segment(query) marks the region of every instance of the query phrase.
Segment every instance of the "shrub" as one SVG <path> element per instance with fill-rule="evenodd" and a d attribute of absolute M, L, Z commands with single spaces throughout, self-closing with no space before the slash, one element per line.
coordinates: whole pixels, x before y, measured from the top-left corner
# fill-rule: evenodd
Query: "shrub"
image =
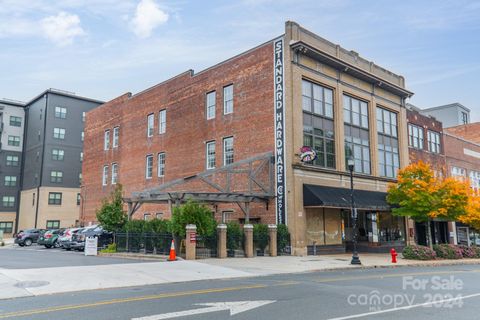
<path fill-rule="evenodd" d="M 116 232 L 122 229 L 127 221 L 127 213 L 123 210 L 122 187 L 119 183 L 111 194 L 109 198 L 103 200 L 101 208 L 97 210 L 96 215 L 97 219 L 104 229 L 108 231 Z"/>
<path fill-rule="evenodd" d="M 146 221 L 145 229 L 144 227 L 145 232 L 151 232 L 159 234 L 171 233 L 171 222 L 170 220 L 158 219 L 154 219 Z"/>
<path fill-rule="evenodd" d="M 197 234 L 201 236 L 213 236 L 216 232 L 216 222 L 211 211 L 205 206 L 198 203 L 192 201 L 188 201 L 188 202 L 181 206 L 173 209 L 172 221 L 171 222 L 172 231 L 177 235 L 184 237 L 186 236 L 186 225 L 191 224 L 195 224 L 197 228 Z"/>
<path fill-rule="evenodd" d="M 413 245 L 411 246 L 405 246 L 402 253 L 404 258 L 406 259 L 419 260 L 434 260 L 436 257 L 436 252 L 429 248 L 430 247 Z"/>
<path fill-rule="evenodd" d="M 126 223 L 123 228 L 123 231 L 133 233 L 144 233 L 146 228 L 146 225 L 147 221 L 141 220 L 131 220 L 127 222 Z"/>
<path fill-rule="evenodd" d="M 441 244 L 437 245 L 434 245 L 433 248 L 437 256 L 438 257 L 444 259 L 462 259 L 463 257 L 462 253 L 462 249 L 454 245 L 446 244 Z"/>
<path fill-rule="evenodd" d="M 477 252 L 476 251 L 473 247 L 469 247 L 465 245 L 458 245 L 460 246 L 456 246 L 461 250 L 462 256 L 464 258 L 474 258 L 477 256 Z"/>
<path fill-rule="evenodd" d="M 255 224 L 253 227 L 253 234 L 254 246 L 259 249 L 263 252 L 267 246 L 269 241 L 269 234 L 268 225 L 264 224 Z"/>
<path fill-rule="evenodd" d="M 100 252 L 103 253 L 116 253 L 117 251 L 117 247 L 115 243 L 114 243 L 107 245 L 107 248 L 101 250 Z"/>
<path fill-rule="evenodd" d="M 244 235 L 243 231 L 239 224 L 235 222 L 230 222 L 228 223 L 227 224 L 227 249 L 230 250 L 235 250 L 240 248 L 243 241 Z"/>
<path fill-rule="evenodd" d="M 285 252 L 286 248 L 286 247 L 290 245 L 290 236 L 287 225 L 281 224 L 277 226 L 277 250 L 280 252 Z"/>
<path fill-rule="evenodd" d="M 474 250 L 475 254 L 474 258 L 480 258 L 480 247 L 478 246 L 472 246 L 471 248 Z"/>

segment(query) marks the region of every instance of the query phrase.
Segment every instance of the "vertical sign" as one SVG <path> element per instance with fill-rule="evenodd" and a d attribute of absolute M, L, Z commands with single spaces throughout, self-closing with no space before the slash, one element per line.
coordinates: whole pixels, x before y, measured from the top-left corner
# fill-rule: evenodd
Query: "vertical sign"
<path fill-rule="evenodd" d="M 275 185 L 276 201 L 276 220 L 277 224 L 286 224 L 286 202 L 285 193 L 286 189 L 285 178 L 285 130 L 284 132 L 285 122 L 284 93 L 284 61 L 283 57 L 284 43 L 283 37 L 274 41 L 274 106 L 275 128 L 275 163 L 276 181 Z"/>

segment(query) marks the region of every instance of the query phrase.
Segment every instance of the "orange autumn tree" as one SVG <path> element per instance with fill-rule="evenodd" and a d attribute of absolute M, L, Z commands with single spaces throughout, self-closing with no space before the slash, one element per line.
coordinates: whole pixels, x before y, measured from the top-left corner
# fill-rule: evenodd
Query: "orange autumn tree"
<path fill-rule="evenodd" d="M 458 220 L 463 223 L 464 223 L 478 230 L 480 230 L 480 195 L 472 190 L 468 203 L 466 212 L 464 215 L 460 216 Z"/>
<path fill-rule="evenodd" d="M 387 201 L 394 206 L 391 212 L 395 215 L 409 217 L 417 222 L 422 222 L 426 223 L 427 238 L 430 247 L 432 247 L 432 238 L 431 231 L 429 226 L 432 219 L 437 218 L 448 220 L 456 220 L 467 213 L 467 207 L 469 202 L 470 188 L 466 183 L 450 178 L 443 179 L 435 177 L 434 173 L 429 164 L 419 161 L 408 166 L 398 171 L 398 182 L 394 184 L 389 185 L 387 197 Z"/>

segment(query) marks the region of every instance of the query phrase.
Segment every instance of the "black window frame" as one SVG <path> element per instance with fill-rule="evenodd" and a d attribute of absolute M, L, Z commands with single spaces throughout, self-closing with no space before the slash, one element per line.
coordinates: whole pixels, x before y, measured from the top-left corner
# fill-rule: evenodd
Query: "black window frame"
<path fill-rule="evenodd" d="M 48 205 L 62 205 L 63 194 L 60 192 L 49 192 L 48 201 Z"/>

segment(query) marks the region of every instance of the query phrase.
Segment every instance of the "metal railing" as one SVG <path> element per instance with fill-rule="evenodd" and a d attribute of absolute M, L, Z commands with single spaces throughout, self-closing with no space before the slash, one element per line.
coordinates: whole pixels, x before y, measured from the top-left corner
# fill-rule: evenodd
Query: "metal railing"
<path fill-rule="evenodd" d="M 150 254 L 168 255 L 170 251 L 171 242 L 173 238 L 171 234 L 165 233 L 115 233 L 115 241 L 117 249 L 117 252 L 128 252 Z"/>

